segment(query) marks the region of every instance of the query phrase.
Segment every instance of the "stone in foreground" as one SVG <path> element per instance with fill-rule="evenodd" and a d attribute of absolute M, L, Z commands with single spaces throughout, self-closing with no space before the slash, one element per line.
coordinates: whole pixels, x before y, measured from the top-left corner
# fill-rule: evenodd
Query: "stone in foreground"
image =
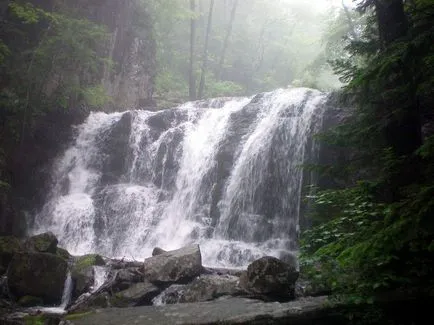
<path fill-rule="evenodd" d="M 145 259 L 143 268 L 145 280 L 155 283 L 184 283 L 201 274 L 203 270 L 200 249 L 198 245 L 193 245 L 176 250 L 170 251 Z"/>
<path fill-rule="evenodd" d="M 271 256 L 265 256 L 253 262 L 248 266 L 247 271 L 240 276 L 240 286 L 244 289 L 252 293 L 265 296 L 279 300 L 285 300 L 294 298 L 295 281 L 298 279 L 299 273 L 295 264 L 291 265 Z"/>
<path fill-rule="evenodd" d="M 186 325 L 237 324 L 289 324 L 294 325 L 307 324 L 329 324 L 334 324 L 329 318 L 330 308 L 325 303 L 326 297 L 315 297 L 284 303 L 267 303 L 241 298 L 235 298 L 221 299 L 209 302 L 180 304 L 161 306 L 147 306 L 121 309 L 113 308 L 98 310 L 94 313 L 75 318 L 71 316 L 74 325 L 87 325 L 102 324 L 109 325 L 130 324 L 145 325 L 168 324 Z"/>

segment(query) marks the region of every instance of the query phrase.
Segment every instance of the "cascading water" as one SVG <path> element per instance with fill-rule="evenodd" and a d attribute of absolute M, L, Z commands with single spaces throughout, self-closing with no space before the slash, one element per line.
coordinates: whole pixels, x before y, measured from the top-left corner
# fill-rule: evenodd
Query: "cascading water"
<path fill-rule="evenodd" d="M 61 244 L 74 254 L 97 252 L 106 256 L 142 259 L 150 255 L 153 248 L 159 246 L 165 249 L 175 249 L 190 243 L 200 243 L 205 265 L 218 266 L 244 266 L 253 259 L 267 254 L 277 256 L 283 252 L 296 249 L 301 192 L 305 182 L 300 166 L 314 156 L 315 147 L 312 142 L 312 135 L 320 130 L 326 94 L 305 88 L 282 89 L 248 98 L 219 99 L 187 103 L 174 109 L 156 112 L 144 111 L 132 111 L 121 113 L 91 113 L 86 122 L 79 126 L 76 141 L 57 161 L 53 173 L 54 183 L 46 203 L 34 220 L 33 232 L 52 231 L 58 236 Z"/>

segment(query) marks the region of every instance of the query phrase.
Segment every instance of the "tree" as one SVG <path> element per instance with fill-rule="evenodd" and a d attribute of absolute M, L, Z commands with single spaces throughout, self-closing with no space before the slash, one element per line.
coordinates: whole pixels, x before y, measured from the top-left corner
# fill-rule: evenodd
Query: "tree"
<path fill-rule="evenodd" d="M 202 59 L 202 65 L 200 81 L 198 92 L 198 98 L 202 100 L 204 93 L 205 80 L 205 76 L 207 72 L 208 58 L 208 51 L 209 39 L 211 31 L 212 19 L 213 14 L 214 0 L 211 0 L 209 10 L 207 26 L 204 49 Z"/>
<path fill-rule="evenodd" d="M 231 11 L 229 23 L 225 37 L 221 54 L 219 62 L 217 71 L 218 75 L 218 79 L 221 79 L 222 77 L 224 61 L 225 61 L 225 57 L 228 45 L 229 45 L 229 41 L 232 30 L 235 17 L 236 9 L 238 4 L 238 0 L 234 0 L 234 2 Z"/>
<path fill-rule="evenodd" d="M 195 100 L 196 98 L 196 85 L 195 81 L 194 62 L 195 50 L 194 52 L 195 44 L 196 30 L 195 21 L 196 19 L 193 15 L 190 20 L 190 56 L 189 79 L 189 99 L 191 100 Z M 195 0 L 190 0 L 190 9 L 192 13 L 195 13 Z"/>

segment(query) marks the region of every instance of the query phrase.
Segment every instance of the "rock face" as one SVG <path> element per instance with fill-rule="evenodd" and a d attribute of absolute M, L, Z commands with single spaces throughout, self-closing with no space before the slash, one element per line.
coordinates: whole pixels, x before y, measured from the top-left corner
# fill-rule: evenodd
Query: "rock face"
<path fill-rule="evenodd" d="M 44 233 L 37 235 L 33 236 L 27 239 L 25 243 L 25 247 L 27 250 L 45 253 L 57 254 L 57 248 L 58 240 L 55 235 L 51 232 L 46 232 L 48 233 Z"/>
<path fill-rule="evenodd" d="M 182 248 L 177 250 L 165 252 L 165 253 L 145 259 L 143 269 L 145 278 L 151 282 L 160 283 L 181 283 L 186 282 L 199 275 L 200 275 L 203 270 L 200 249 L 198 245 L 195 245 Z"/>
<path fill-rule="evenodd" d="M 15 254 L 9 266 L 8 273 L 8 278 L 9 288 L 11 292 L 15 297 L 32 296 L 42 298 L 45 304 L 60 304 L 67 271 L 67 262 L 62 258 L 52 254 L 44 253 L 32 253 L 19 253 Z"/>
<path fill-rule="evenodd" d="M 246 290 L 254 294 L 263 295 L 280 300 L 284 300 L 294 298 L 295 283 L 299 275 L 296 265 L 290 265 L 274 257 L 269 256 L 265 256 L 253 262 L 248 266 L 247 271 L 240 276 L 240 286 Z"/>

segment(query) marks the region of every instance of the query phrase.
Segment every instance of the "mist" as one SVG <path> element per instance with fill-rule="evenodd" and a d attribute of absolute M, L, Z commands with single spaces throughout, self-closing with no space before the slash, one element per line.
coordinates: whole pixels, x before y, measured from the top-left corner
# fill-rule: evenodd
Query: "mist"
<path fill-rule="evenodd" d="M 313 1 L 291 0 L 225 0 L 214 1 L 208 0 L 184 1 L 167 0 L 157 2 L 153 8 L 155 20 L 155 33 L 158 41 L 157 50 L 158 71 L 156 85 L 156 98 L 175 99 L 194 99 L 221 96 L 248 95 L 281 87 L 294 86 L 302 86 L 326 90 L 336 89 L 342 86 L 328 63 L 334 51 L 330 51 L 330 37 L 334 36 L 342 47 L 342 39 L 348 32 L 346 24 L 342 19 L 343 3 L 351 11 L 352 1 L 318 0 Z"/>

